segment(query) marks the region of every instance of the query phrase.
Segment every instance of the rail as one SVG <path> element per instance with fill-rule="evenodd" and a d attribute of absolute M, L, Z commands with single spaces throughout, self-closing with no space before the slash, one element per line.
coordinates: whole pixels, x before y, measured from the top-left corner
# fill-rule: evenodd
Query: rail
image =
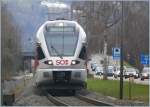
<path fill-rule="evenodd" d="M 95 99 L 89 98 L 85 96 L 78 94 L 76 94 L 75 97 L 85 102 L 92 104 L 96 106 L 115 106 L 113 104 L 104 102 L 103 101 L 99 101 Z M 57 106 L 72 106 L 70 105 L 65 103 L 56 97 L 52 96 L 52 95 L 45 91 L 44 91 L 46 96 L 48 99 L 49 100 L 54 104 Z"/>
<path fill-rule="evenodd" d="M 78 94 L 77 93 L 76 97 L 79 98 L 79 99 L 87 102 L 93 104 L 97 106 L 115 106 L 112 104 L 101 101 L 99 101 L 95 99 L 89 98 L 85 96 Z"/>
<path fill-rule="evenodd" d="M 47 94 L 47 98 L 53 103 L 57 106 L 69 106 L 69 105 L 61 101 L 49 94 Z"/>

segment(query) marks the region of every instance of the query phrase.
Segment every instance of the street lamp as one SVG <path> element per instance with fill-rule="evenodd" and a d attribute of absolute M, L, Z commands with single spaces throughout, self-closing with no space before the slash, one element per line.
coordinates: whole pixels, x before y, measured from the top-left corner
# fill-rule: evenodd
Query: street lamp
<path fill-rule="evenodd" d="M 123 99 L 123 42 L 124 28 L 124 23 L 123 25 L 124 21 L 124 18 L 123 20 L 124 16 L 124 7 L 123 0 L 122 1 L 122 21 L 121 26 L 122 24 L 121 29 L 122 34 L 121 38 L 121 42 L 120 40 L 121 44 L 121 57 L 120 61 L 121 59 L 120 64 L 120 99 Z"/>

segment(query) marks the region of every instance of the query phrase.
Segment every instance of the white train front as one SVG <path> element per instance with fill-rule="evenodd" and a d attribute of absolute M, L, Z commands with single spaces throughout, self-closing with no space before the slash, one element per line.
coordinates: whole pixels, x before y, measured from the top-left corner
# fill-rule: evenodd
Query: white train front
<path fill-rule="evenodd" d="M 86 88 L 87 71 L 86 68 L 86 56 L 87 58 L 86 51 L 86 35 L 83 29 L 78 23 L 74 21 L 60 20 L 57 20 L 53 21 L 48 21 L 43 24 L 39 29 L 36 36 L 37 50 L 36 58 L 38 59 L 39 63 L 35 71 L 34 80 L 35 85 L 41 87 L 48 89 L 70 89 L 74 90 L 79 89 Z"/>

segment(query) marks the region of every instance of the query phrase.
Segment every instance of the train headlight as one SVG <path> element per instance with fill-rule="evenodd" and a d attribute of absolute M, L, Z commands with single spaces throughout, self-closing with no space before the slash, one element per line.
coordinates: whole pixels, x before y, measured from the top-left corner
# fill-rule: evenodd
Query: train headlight
<path fill-rule="evenodd" d="M 74 60 L 72 60 L 71 64 L 73 65 L 81 63 L 79 62 L 81 61 Z"/>
<path fill-rule="evenodd" d="M 44 63 L 49 65 L 53 65 L 53 64 L 52 60 L 46 60 L 48 61 L 44 61 Z"/>
<path fill-rule="evenodd" d="M 77 64 L 76 63 L 76 61 L 74 60 L 70 63 L 73 65 Z"/>
<path fill-rule="evenodd" d="M 48 63 L 50 65 L 52 65 L 53 64 L 51 60 L 49 60 Z"/>
<path fill-rule="evenodd" d="M 63 26 L 64 24 L 63 23 L 59 23 L 59 26 Z"/>

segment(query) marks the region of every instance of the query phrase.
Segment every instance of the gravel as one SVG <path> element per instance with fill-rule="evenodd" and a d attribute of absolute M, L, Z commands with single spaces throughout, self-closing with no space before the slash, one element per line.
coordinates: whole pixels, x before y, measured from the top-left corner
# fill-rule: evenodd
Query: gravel
<path fill-rule="evenodd" d="M 43 94 L 38 90 L 33 87 L 32 84 L 33 81 L 31 80 L 24 90 L 21 95 L 17 98 L 16 99 L 15 103 L 12 105 L 17 106 L 54 106 L 54 104 L 50 102 L 44 94 Z"/>
<path fill-rule="evenodd" d="M 66 96 L 68 97 L 56 97 L 65 103 L 71 106 L 94 106 L 94 105 L 87 102 L 81 100 L 73 96 L 68 96 L 70 97 Z"/>
<path fill-rule="evenodd" d="M 54 104 L 49 101 L 45 96 L 31 95 L 29 96 L 27 96 L 21 99 L 14 104 L 14 106 L 54 106 Z"/>

